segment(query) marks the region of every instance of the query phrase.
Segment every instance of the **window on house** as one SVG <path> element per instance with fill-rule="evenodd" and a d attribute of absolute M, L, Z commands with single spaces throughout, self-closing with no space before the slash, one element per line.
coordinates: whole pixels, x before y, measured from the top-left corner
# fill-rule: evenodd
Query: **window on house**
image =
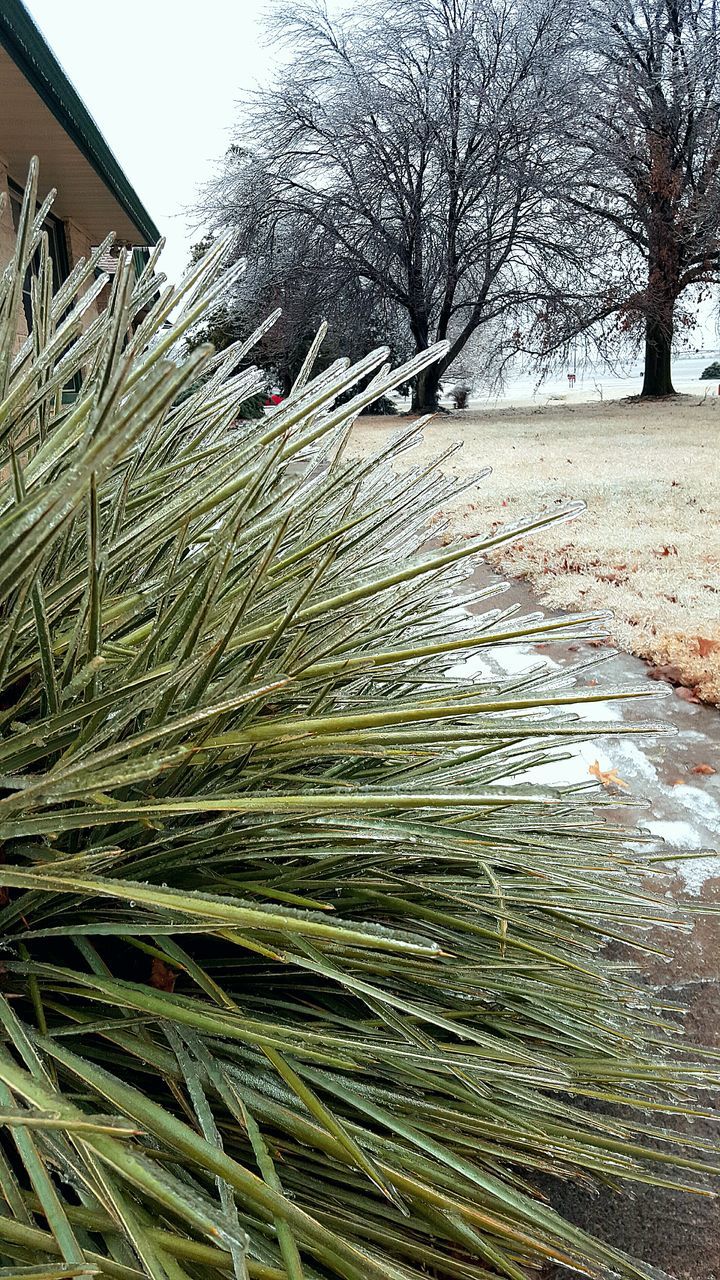
<path fill-rule="evenodd" d="M 53 265 L 54 288 L 56 289 L 69 275 L 69 266 L 64 226 L 60 219 L 50 213 L 43 222 L 43 229 L 47 232 L 50 257 Z M 25 277 L 23 292 L 23 302 L 28 331 L 32 328 L 31 290 L 32 275 L 37 273 L 40 255 L 38 249 L 32 259 Z M 9 180 L 8 185 L 14 228 L 17 233 L 23 198 L 23 189 Z"/>

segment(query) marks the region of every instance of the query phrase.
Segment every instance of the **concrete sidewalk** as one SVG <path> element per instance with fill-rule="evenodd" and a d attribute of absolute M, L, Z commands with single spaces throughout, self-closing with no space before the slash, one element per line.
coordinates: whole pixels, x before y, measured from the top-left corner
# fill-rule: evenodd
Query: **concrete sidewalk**
<path fill-rule="evenodd" d="M 630 846 L 641 832 L 657 839 L 659 856 L 667 849 L 667 874 L 651 885 L 654 891 L 691 904 L 693 925 L 690 933 L 663 930 L 648 939 L 663 949 L 668 960 L 633 951 L 633 962 L 659 997 L 677 1003 L 687 1010 L 683 1023 L 689 1041 L 720 1051 L 720 710 L 682 700 L 671 688 L 649 680 L 644 661 L 583 642 L 558 640 L 546 645 L 521 644 L 484 651 L 474 666 L 490 676 L 520 675 L 541 662 L 558 671 L 604 658 L 579 678 L 578 688 L 585 683 L 597 691 L 647 684 L 649 699 L 601 703 L 576 710 L 594 721 L 658 722 L 674 731 L 664 735 L 604 737 L 572 749 L 571 758 L 534 771 L 538 783 L 590 782 L 596 763 L 603 774 L 613 770 L 629 789 L 622 794 L 640 802 L 642 808 L 621 808 L 608 814 L 627 826 Z M 637 1185 L 591 1195 L 571 1185 L 548 1183 L 543 1190 L 568 1218 L 678 1280 L 720 1280 L 720 1199 Z M 538 605 L 523 582 L 513 582 L 502 603 L 518 602 L 523 613 L 537 611 Z M 720 1123 L 696 1121 L 692 1132 L 720 1146 Z M 480 587 L 502 579 L 485 566 L 478 567 L 472 581 Z M 672 863 L 673 855 L 708 855 Z M 718 1099 L 702 1098 L 703 1108 L 718 1106 Z M 568 1271 L 546 1272 L 549 1277 L 568 1275 Z M 702 913 L 703 906 L 714 907 L 717 914 Z M 720 1194 L 720 1179 L 714 1179 L 714 1190 Z"/>

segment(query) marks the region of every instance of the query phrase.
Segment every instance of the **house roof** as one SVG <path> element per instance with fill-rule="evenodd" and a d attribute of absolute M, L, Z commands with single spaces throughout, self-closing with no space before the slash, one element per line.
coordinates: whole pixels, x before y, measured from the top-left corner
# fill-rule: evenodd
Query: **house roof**
<path fill-rule="evenodd" d="M 51 50 L 20 0 L 1 0 L 0 11 L 0 153 L 8 162 L 12 176 L 22 182 L 32 154 L 39 156 L 42 186 L 58 188 L 54 211 L 62 218 L 73 218 L 84 227 L 95 243 L 114 230 L 120 240 L 143 245 L 155 244 L 161 235 L 104 139 L 97 126 Z"/>

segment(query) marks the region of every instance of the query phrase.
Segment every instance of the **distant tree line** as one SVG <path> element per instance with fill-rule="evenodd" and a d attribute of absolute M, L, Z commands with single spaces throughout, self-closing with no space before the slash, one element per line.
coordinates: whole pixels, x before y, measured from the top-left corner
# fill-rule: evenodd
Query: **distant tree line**
<path fill-rule="evenodd" d="M 232 230 L 234 250 L 248 265 L 226 304 L 223 324 L 245 330 L 278 304 L 284 316 L 266 338 L 263 357 L 287 388 L 322 317 L 330 322 L 329 360 L 341 350 L 353 357 L 386 337 L 398 356 L 447 339 L 448 354 L 415 381 L 412 406 L 420 411 L 436 407 L 440 382 L 466 352 L 492 370 L 520 354 L 540 367 L 562 359 L 574 346 L 608 357 L 631 344 L 645 348 L 643 396 L 670 395 L 672 343 L 720 277 L 720 30 L 716 0 L 394 0 L 392 7 L 379 0 L 335 12 L 312 0 L 269 22 L 268 33 L 287 58 L 273 83 L 243 101 L 235 140 L 205 198 L 203 214 L 212 236 Z"/>

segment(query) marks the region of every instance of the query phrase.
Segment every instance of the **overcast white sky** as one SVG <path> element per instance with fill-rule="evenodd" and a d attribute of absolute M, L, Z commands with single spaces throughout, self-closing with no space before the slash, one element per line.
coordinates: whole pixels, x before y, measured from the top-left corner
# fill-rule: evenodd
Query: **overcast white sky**
<path fill-rule="evenodd" d="M 119 5 L 93 0 L 23 0 L 158 227 L 168 240 L 162 267 L 172 280 L 184 271 L 193 234 L 190 213 L 197 190 L 229 143 L 238 93 L 262 78 L 263 70 L 271 64 L 271 53 L 260 44 L 259 17 L 266 7 L 265 0 L 135 0 L 125 0 Z"/>

